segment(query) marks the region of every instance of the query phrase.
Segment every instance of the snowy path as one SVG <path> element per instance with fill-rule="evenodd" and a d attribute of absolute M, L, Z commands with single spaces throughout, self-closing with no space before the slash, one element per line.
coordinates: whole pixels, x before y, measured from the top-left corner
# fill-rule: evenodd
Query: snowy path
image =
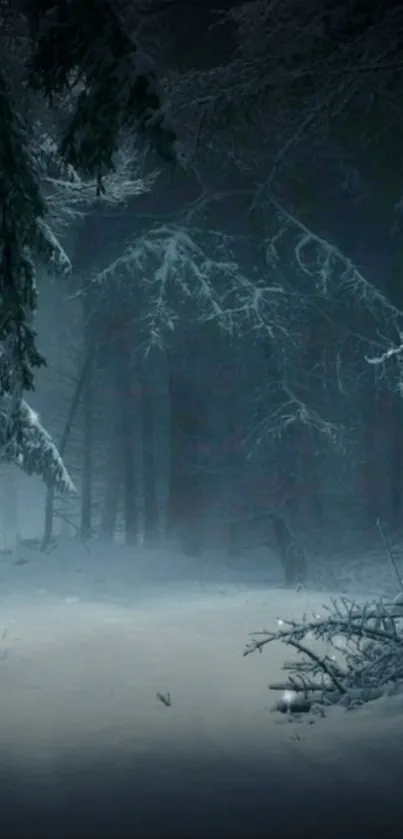
<path fill-rule="evenodd" d="M 262 655 L 241 656 L 249 631 L 275 625 L 276 616 L 294 616 L 320 607 L 324 595 L 291 594 L 283 591 L 212 589 L 202 594 L 145 600 L 128 607 L 58 599 L 52 595 L 5 599 L 1 608 L 0 644 L 0 822 L 1 834 L 8 837 L 95 836 L 99 839 L 135 835 L 142 839 L 207 839 L 301 836 L 339 836 L 353 829 L 363 836 L 399 836 L 398 820 L 403 818 L 401 783 L 403 764 L 403 698 L 374 703 L 359 712 L 335 712 L 312 725 L 288 723 L 268 710 L 272 703 L 266 684 L 280 676 L 284 648 L 271 646 Z M 167 708 L 155 699 L 156 691 L 172 693 L 172 706 Z"/>

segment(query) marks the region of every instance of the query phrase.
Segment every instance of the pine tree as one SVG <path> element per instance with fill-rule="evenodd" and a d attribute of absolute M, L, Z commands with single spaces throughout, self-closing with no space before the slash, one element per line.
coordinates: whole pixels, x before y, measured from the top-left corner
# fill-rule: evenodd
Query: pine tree
<path fill-rule="evenodd" d="M 87 175 L 101 179 L 112 167 L 122 134 L 142 135 L 153 149 L 167 162 L 177 163 L 176 134 L 168 120 L 164 108 L 156 72 L 149 58 L 143 54 L 130 34 L 126 30 L 115 4 L 109 0 L 37 0 L 29 4 L 31 31 L 33 39 L 33 53 L 29 68 L 31 85 L 43 93 L 51 103 L 55 95 L 69 93 L 73 100 L 72 114 L 61 142 L 61 152 L 66 161 Z"/>
<path fill-rule="evenodd" d="M 0 72 L 0 111 L 2 115 L 2 130 L 0 134 L 0 304 L 1 308 L 0 329 L 0 448 L 3 459 L 16 461 L 26 472 L 39 474 L 47 480 L 52 476 L 59 488 L 72 489 L 72 484 L 49 436 L 22 397 L 24 390 L 32 390 L 34 385 L 34 371 L 46 362 L 36 347 L 36 335 L 32 325 L 37 303 L 34 259 L 38 258 L 65 268 L 68 263 L 67 257 L 46 223 L 46 205 L 42 195 L 36 169 L 29 148 L 29 130 L 15 107 L 4 76 Z"/>
<path fill-rule="evenodd" d="M 75 0 L 24 0 L 21 10 L 28 25 L 31 39 L 31 53 L 27 68 L 31 88 L 44 96 L 51 105 L 55 97 L 68 93 L 71 116 L 60 145 L 60 158 L 86 176 L 95 177 L 101 187 L 102 178 L 113 170 L 122 138 L 131 132 L 143 135 L 151 147 L 167 161 L 177 163 L 176 136 L 165 115 L 155 70 L 127 32 L 114 5 L 107 0 L 89 0 L 84 4 Z M 24 391 L 34 389 L 34 371 L 46 362 L 37 349 L 33 323 L 37 302 L 35 266 L 40 259 L 49 269 L 69 270 L 69 261 L 51 228 L 47 203 L 41 187 L 39 162 L 33 151 L 32 128 L 19 113 L 6 79 L 4 65 L 0 75 L 0 109 L 2 124 L 0 140 L 0 446 L 3 459 L 16 461 L 26 472 L 40 474 L 49 483 L 62 489 L 71 489 L 72 485 L 52 440 L 23 398 Z M 0 50 L 8 51 L 9 33 L 4 27 Z"/>

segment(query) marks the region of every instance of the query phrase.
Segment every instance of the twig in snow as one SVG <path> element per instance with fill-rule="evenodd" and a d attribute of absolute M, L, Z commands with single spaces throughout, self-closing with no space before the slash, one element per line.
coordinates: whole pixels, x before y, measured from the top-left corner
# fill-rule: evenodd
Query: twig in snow
<path fill-rule="evenodd" d="M 156 696 L 156 697 L 164 706 L 169 707 L 172 705 L 172 701 L 170 691 L 165 694 L 158 692 L 157 691 Z"/>

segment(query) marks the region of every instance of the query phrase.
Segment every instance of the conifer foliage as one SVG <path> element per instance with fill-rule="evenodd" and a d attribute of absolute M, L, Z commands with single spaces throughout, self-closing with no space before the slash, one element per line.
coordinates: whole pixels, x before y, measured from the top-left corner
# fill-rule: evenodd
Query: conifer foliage
<path fill-rule="evenodd" d="M 101 0 L 36 0 L 31 18 L 34 47 L 30 70 L 30 80 L 34 88 L 43 92 L 51 102 L 54 95 L 68 92 L 76 94 L 75 107 L 62 139 L 61 150 L 63 157 L 76 168 L 86 174 L 99 179 L 113 167 L 114 158 L 123 132 L 141 134 L 155 151 L 166 161 L 176 163 L 176 135 L 165 114 L 156 72 L 150 60 L 140 52 L 134 40 L 126 30 L 115 3 Z"/>
<path fill-rule="evenodd" d="M 53 480 L 60 489 L 73 489 L 71 481 L 51 439 L 22 396 L 25 390 L 32 390 L 34 385 L 34 370 L 46 363 L 36 346 L 36 336 L 32 325 L 37 303 L 37 292 L 35 274 L 35 259 L 40 258 L 46 263 L 66 267 L 68 260 L 46 222 L 46 204 L 42 195 L 38 174 L 29 147 L 29 131 L 13 102 L 6 80 L 0 73 L 0 111 L 2 115 L 2 130 L 0 134 L 0 303 L 1 307 L 0 328 L 0 443 L 2 459 L 17 462 L 26 472 L 40 475 L 46 480 Z"/>
<path fill-rule="evenodd" d="M 68 100 L 59 151 L 61 162 L 99 182 L 112 171 L 124 139 L 142 135 L 150 147 L 166 161 L 177 163 L 176 136 L 165 114 L 156 73 L 151 63 L 141 52 L 125 26 L 115 3 L 103 0 L 21 0 L 17 26 L 25 27 L 26 59 L 26 81 L 28 88 L 52 106 L 55 100 Z M 34 371 L 46 362 L 37 348 L 33 324 L 37 303 L 35 270 L 39 260 L 51 272 L 65 273 L 71 265 L 52 228 L 53 214 L 43 191 L 40 165 L 34 142 L 34 126 L 21 114 L 5 69 L 8 63 L 2 61 L 0 69 L 0 390 L 0 450 L 3 459 L 16 461 L 26 472 L 38 474 L 60 489 L 72 489 L 72 484 L 52 440 L 23 398 L 24 391 L 34 389 Z M 6 2 L 2 4 L 2 19 L 6 20 L 5 11 L 13 11 L 0 37 L 0 53 L 6 57 L 13 40 L 9 30 L 16 24 L 15 9 Z"/>
<path fill-rule="evenodd" d="M 0 134 L 0 235 L 1 248 L 0 255 L 0 294 L 2 314 L 0 322 L 0 339 L 2 347 L 2 358 L 0 386 L 0 394 L 9 393 L 17 381 L 22 389 L 33 389 L 33 369 L 45 362 L 35 348 L 35 335 L 30 325 L 36 306 L 35 270 L 30 252 L 40 246 L 41 232 L 40 222 L 45 218 L 46 209 L 35 169 L 28 147 L 28 133 L 19 114 L 13 105 L 6 81 L 0 72 L 0 109 L 2 116 L 2 130 Z"/>

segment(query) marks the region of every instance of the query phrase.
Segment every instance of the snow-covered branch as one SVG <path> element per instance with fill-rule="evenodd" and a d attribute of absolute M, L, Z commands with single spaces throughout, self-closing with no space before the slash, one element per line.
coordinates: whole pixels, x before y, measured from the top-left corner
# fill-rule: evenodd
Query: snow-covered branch
<path fill-rule="evenodd" d="M 47 207 L 41 188 L 38 170 L 31 152 L 30 132 L 12 98 L 7 81 L 0 71 L 0 109 L 2 116 L 2 130 L 0 134 L 0 183 L 1 191 L 0 214 L 0 293 L 2 305 L 2 316 L 0 322 L 0 343 L 2 358 L 0 389 L 2 394 L 15 390 L 14 385 L 17 377 L 21 390 L 31 389 L 33 384 L 33 369 L 44 363 L 36 347 L 35 334 L 32 328 L 32 319 L 36 311 L 37 293 L 34 261 L 37 256 L 58 267 L 68 268 L 68 260 L 63 250 L 47 224 Z M 7 371 L 4 363 L 12 353 L 12 367 Z"/>
<path fill-rule="evenodd" d="M 298 4 L 287 3 L 282 0 L 250 0 L 224 13 L 217 23 L 225 26 L 225 38 L 234 38 L 234 52 L 231 60 L 208 70 L 176 74 L 165 80 L 166 91 L 172 108 L 187 135 L 189 146 L 203 147 L 203 154 L 211 153 L 214 146 L 219 149 L 225 141 L 227 158 L 241 167 L 251 163 L 250 150 L 261 159 L 255 170 L 267 189 L 276 181 L 284 165 L 294 161 L 304 148 L 308 137 L 320 154 L 329 135 L 329 124 L 362 107 L 366 111 L 372 108 L 376 93 L 392 87 L 399 102 L 402 94 L 400 44 L 403 31 L 403 10 L 398 6 L 371 7 L 361 17 L 352 1 L 337 6 L 332 0 L 311 0 Z"/>
<path fill-rule="evenodd" d="M 324 615 L 304 616 L 300 621 L 278 619 L 278 627 L 276 631 L 262 630 L 254 633 L 244 652 L 245 656 L 257 651 L 261 652 L 264 646 L 274 641 L 279 641 L 293 648 L 300 654 L 300 658 L 283 666 L 289 676 L 284 683 L 268 685 L 270 689 L 283 692 L 276 708 L 283 712 L 298 712 L 303 697 L 303 710 L 307 712 L 312 707 L 340 704 L 350 708 L 378 698 L 388 691 L 394 691 L 403 685 L 403 597 L 400 593 L 392 602 L 381 600 L 360 605 L 346 598 L 332 599 L 330 607 L 324 606 Z"/>
<path fill-rule="evenodd" d="M 17 412 L 13 418 L 13 426 L 10 428 L 10 418 L 13 411 L 10 398 L 4 397 L 0 403 L 0 459 L 9 462 L 13 462 L 28 474 L 35 474 L 42 478 L 45 483 L 54 485 L 59 491 L 73 493 L 74 487 L 62 460 L 52 439 L 42 425 L 38 416 L 24 400 L 19 401 Z"/>
<path fill-rule="evenodd" d="M 288 384 L 283 381 L 281 388 L 287 399 L 277 400 L 275 407 L 267 413 L 261 421 L 254 426 L 244 441 L 244 445 L 252 440 L 257 447 L 269 438 L 279 438 L 292 426 L 300 424 L 327 436 L 331 442 L 335 443 L 339 441 L 343 430 L 337 425 L 325 419 L 313 408 L 296 396 Z"/>
<path fill-rule="evenodd" d="M 153 186 L 158 175 L 157 170 L 142 178 L 138 177 L 139 159 L 130 147 L 129 143 L 123 143 L 114 156 L 114 168 L 106 174 L 102 181 L 102 190 L 99 189 L 99 182 L 94 178 L 84 178 L 75 170 L 73 166 L 62 159 L 57 143 L 45 132 L 38 130 L 35 140 L 34 151 L 39 173 L 40 181 L 47 203 L 50 218 L 56 229 L 73 223 L 81 218 L 96 202 L 111 206 L 123 205 L 132 198 L 149 191 Z"/>
<path fill-rule="evenodd" d="M 161 343 L 163 331 L 173 331 L 183 309 L 198 322 L 216 321 L 221 329 L 231 335 L 251 329 L 264 331 L 272 338 L 274 331 L 282 328 L 280 309 L 285 296 L 284 290 L 277 284 L 249 278 L 241 268 L 231 249 L 233 243 L 231 238 L 215 231 L 204 230 L 200 235 L 188 228 L 163 226 L 152 229 L 129 246 L 123 255 L 95 277 L 94 282 L 110 288 L 111 282 L 118 282 L 125 293 L 131 292 L 139 298 L 139 291 L 142 295 L 148 335 L 153 343 Z"/>
<path fill-rule="evenodd" d="M 126 28 L 117 6 L 109 0 L 92 0 L 83 5 L 56 0 L 51 6 L 36 11 L 31 20 L 33 43 L 30 79 L 32 85 L 51 101 L 54 94 L 73 90 L 76 96 L 70 121 L 65 130 L 60 147 L 63 158 L 87 176 L 101 180 L 114 167 L 114 158 L 124 133 L 142 135 L 150 146 L 165 160 L 177 163 L 176 135 L 165 108 L 156 70 L 150 58 L 141 52 L 131 33 Z"/>
<path fill-rule="evenodd" d="M 367 310 L 383 311 L 395 320 L 401 320 L 403 313 L 377 288 L 368 280 L 350 258 L 336 245 L 313 231 L 295 214 L 289 210 L 271 193 L 267 197 L 267 214 L 272 216 L 274 208 L 275 214 L 275 233 L 265 241 L 266 255 L 269 265 L 279 259 L 281 244 L 285 241 L 291 246 L 295 263 L 300 272 L 314 279 L 320 292 L 325 295 L 332 289 L 341 288 L 349 292 L 351 298 L 364 304 Z"/>
<path fill-rule="evenodd" d="M 398 345 L 400 346 L 395 347 L 391 347 L 380 355 L 378 356 L 364 357 L 368 364 L 373 365 L 381 365 L 385 363 L 391 359 L 397 356 L 401 356 L 403 353 L 403 344 Z"/>

